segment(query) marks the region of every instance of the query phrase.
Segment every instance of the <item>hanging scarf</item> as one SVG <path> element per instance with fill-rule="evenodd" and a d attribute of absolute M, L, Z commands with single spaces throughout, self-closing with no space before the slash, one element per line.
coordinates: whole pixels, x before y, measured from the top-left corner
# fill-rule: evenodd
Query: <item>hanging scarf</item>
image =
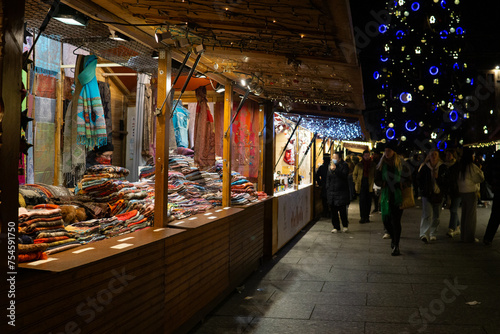
<path fill-rule="evenodd" d="M 393 173 L 389 172 L 387 164 L 384 164 L 382 168 L 382 180 L 384 185 L 381 190 L 381 197 L 380 201 L 381 205 L 381 212 L 383 219 L 391 214 L 390 209 L 390 201 L 393 200 L 393 204 L 399 207 L 402 202 L 402 197 L 400 184 L 401 176 L 401 170 L 395 167 Z"/>
<path fill-rule="evenodd" d="M 78 99 L 77 136 L 78 143 L 84 145 L 88 148 L 100 147 L 107 144 L 106 126 L 103 108 L 95 72 L 96 73 L 97 57 L 93 55 L 84 57 L 84 69 L 78 76 L 78 80 L 82 87 L 80 95 Z"/>
<path fill-rule="evenodd" d="M 64 135 L 63 158 L 63 166 L 62 168 L 66 187 L 72 187 L 83 177 L 85 170 L 86 147 L 77 143 L 77 117 L 78 113 L 77 106 L 77 100 L 81 87 L 78 82 L 74 98 L 69 104 L 65 115 L 64 128 L 63 137 Z M 77 75 L 82 67 L 85 56 L 79 55 L 76 62 L 75 70 Z"/>
<path fill-rule="evenodd" d="M 206 95 L 206 86 L 200 86 L 195 91 L 198 102 L 196 111 L 195 130 L 195 153 L 194 158 L 195 164 L 202 168 L 210 167 L 215 164 L 215 142 L 214 121 L 210 112 Z"/>

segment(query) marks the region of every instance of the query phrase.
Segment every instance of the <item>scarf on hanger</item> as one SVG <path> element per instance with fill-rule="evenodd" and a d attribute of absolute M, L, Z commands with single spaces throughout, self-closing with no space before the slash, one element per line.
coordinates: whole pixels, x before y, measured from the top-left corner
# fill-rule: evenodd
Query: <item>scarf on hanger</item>
<path fill-rule="evenodd" d="M 77 87 L 73 99 L 69 104 L 65 116 L 63 138 L 64 143 L 63 148 L 63 164 L 62 169 L 64 177 L 65 185 L 70 187 L 74 187 L 78 181 L 82 178 L 85 172 L 86 154 L 86 147 L 78 143 L 77 136 L 77 118 L 78 114 L 77 101 L 79 94 L 79 89 L 81 89 L 81 85 L 77 82 Z M 84 57 L 83 55 L 79 55 L 76 62 L 75 71 L 76 78 L 83 64 Z"/>
<path fill-rule="evenodd" d="M 85 56 L 83 70 L 78 76 L 78 81 L 81 85 L 81 91 L 78 98 L 77 113 L 77 142 L 87 147 L 92 149 L 96 146 L 99 147 L 107 144 L 107 139 L 106 126 L 103 108 L 96 76 L 97 57 L 93 55 Z"/>

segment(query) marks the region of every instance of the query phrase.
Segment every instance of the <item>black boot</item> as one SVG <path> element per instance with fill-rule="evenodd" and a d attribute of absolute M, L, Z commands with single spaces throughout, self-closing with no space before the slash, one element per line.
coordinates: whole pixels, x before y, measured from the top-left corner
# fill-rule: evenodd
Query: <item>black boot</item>
<path fill-rule="evenodd" d="M 394 245 L 392 248 L 392 250 L 391 255 L 394 256 L 399 256 L 400 254 L 399 246 Z"/>

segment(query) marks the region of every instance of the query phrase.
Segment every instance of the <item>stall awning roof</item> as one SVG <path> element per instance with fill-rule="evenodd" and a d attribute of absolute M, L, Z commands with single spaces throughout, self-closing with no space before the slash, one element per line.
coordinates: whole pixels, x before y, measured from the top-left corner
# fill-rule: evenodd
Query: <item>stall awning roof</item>
<path fill-rule="evenodd" d="M 156 61 L 150 57 L 152 51 L 168 45 L 173 51 L 173 58 L 181 62 L 189 46 L 183 46 L 186 41 L 193 45 L 203 44 L 206 49 L 197 70 L 220 82 L 238 81 L 243 77 L 252 79 L 256 91 L 262 90 L 260 96 L 266 99 L 281 101 L 293 109 L 306 105 L 318 105 L 359 110 L 364 109 L 361 72 L 357 59 L 356 50 L 348 0 L 287 0 L 231 1 L 227 2 L 208 0 L 185 1 L 129 0 L 122 1 L 104 0 L 62 0 L 65 4 L 92 18 L 87 27 L 66 26 L 62 23 L 53 20 L 47 29 L 46 34 L 72 44 L 88 49 L 97 55 L 140 71 L 150 72 L 156 69 Z M 26 17 L 29 27 L 33 29 L 39 26 L 48 10 L 50 1 L 44 0 L 26 0 Z M 110 28 L 131 38 L 128 42 L 111 41 L 108 37 Z M 155 43 L 154 34 L 160 30 L 164 32 L 168 30 L 173 36 L 162 44 Z M 194 62 L 193 56 L 188 66 Z"/>

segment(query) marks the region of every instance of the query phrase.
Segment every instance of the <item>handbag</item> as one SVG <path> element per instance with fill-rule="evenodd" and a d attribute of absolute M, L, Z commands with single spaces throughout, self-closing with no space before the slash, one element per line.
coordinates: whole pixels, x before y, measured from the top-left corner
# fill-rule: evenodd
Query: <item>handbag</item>
<path fill-rule="evenodd" d="M 414 194 L 412 185 L 408 187 L 406 187 L 401 190 L 402 196 L 402 202 L 400 206 L 400 209 L 404 210 L 405 209 L 410 208 L 415 206 Z"/>
<path fill-rule="evenodd" d="M 492 188 L 488 182 L 487 181 L 483 181 L 480 185 L 480 199 L 483 200 L 490 201 L 488 200 L 493 200 L 494 196 L 492 189 Z"/>

